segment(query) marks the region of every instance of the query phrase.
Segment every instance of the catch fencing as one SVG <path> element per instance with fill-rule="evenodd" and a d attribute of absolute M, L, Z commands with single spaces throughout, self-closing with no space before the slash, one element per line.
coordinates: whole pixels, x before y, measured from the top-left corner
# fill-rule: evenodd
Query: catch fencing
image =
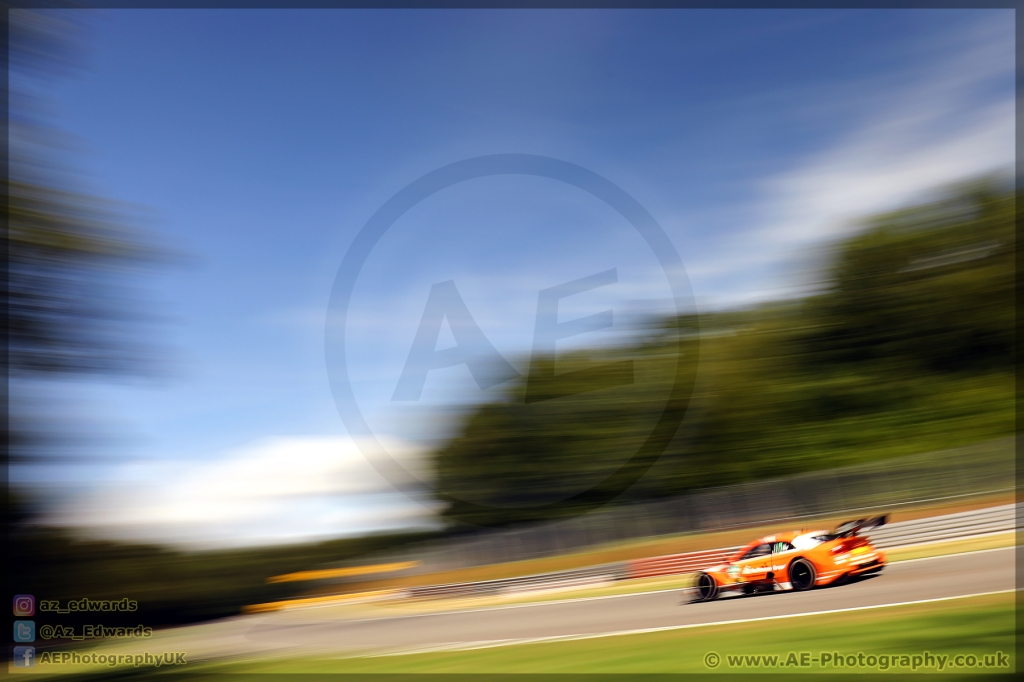
<path fill-rule="evenodd" d="M 613 543 L 667 535 L 698 533 L 848 513 L 855 515 L 861 510 L 891 511 L 902 506 L 931 501 L 954 500 L 1014 489 L 1014 439 L 1010 437 L 967 447 L 891 459 L 859 465 L 702 490 L 657 502 L 607 508 L 569 520 L 504 531 L 487 531 L 413 548 L 408 554 L 388 559 L 396 561 L 414 558 L 420 563 L 416 573 L 427 573 L 564 554 Z"/>
<path fill-rule="evenodd" d="M 499 580 L 447 584 L 410 588 L 402 595 L 408 598 L 441 598 L 504 595 L 526 592 L 566 589 L 605 584 L 620 580 L 687 574 L 718 564 L 734 554 L 740 547 L 725 548 L 676 554 L 612 563 L 580 569 L 539 574 Z M 1019 505 L 1009 504 L 1000 506 L 896 523 L 869 531 L 869 536 L 873 543 L 884 549 L 1012 531 L 1017 528 L 1016 518 L 1021 510 Z"/>
<path fill-rule="evenodd" d="M 872 530 L 869 534 L 874 544 L 883 549 L 909 545 L 958 539 L 969 537 L 1016 530 L 1018 513 L 1021 509 L 1018 505 L 1008 504 L 999 506 L 896 523 Z"/>

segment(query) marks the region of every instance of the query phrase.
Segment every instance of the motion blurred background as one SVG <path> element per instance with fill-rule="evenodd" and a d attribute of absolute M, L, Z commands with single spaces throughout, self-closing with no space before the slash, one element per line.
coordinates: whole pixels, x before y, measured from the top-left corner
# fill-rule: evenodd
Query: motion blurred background
<path fill-rule="evenodd" d="M 266 580 L 295 570 L 417 560 L 421 571 L 515 560 L 636 537 L 686 532 L 758 520 L 759 508 L 736 517 L 732 497 L 684 518 L 670 505 L 711 489 L 835 471 L 866 471 L 846 502 L 894 503 L 977 492 L 964 471 L 1007 471 L 1014 428 L 1014 24 L 1010 10 L 764 11 L 354 11 L 19 10 L 10 12 L 8 514 L 14 591 L 63 599 L 131 596 L 152 626 L 238 614 L 245 606 L 302 595 L 302 584 Z M 343 256 L 361 226 L 394 192 L 433 169 L 468 157 L 507 152 L 539 154 L 578 163 L 623 187 L 657 219 L 683 258 L 694 308 L 673 313 L 663 275 L 621 224 L 572 195 L 524 184 L 534 199 L 510 201 L 493 185 L 427 206 L 382 243 L 356 292 L 348 365 L 376 434 L 425 484 L 405 495 L 375 469 L 339 419 L 323 357 L 330 290 Z M 582 386 L 586 400 L 523 405 L 524 377 L 478 392 L 464 365 L 440 370 L 415 411 L 389 400 L 432 283 L 452 278 L 489 340 L 520 370 L 528 363 L 537 291 L 612 267 L 623 273 L 615 295 L 561 310 L 571 318 L 611 307 L 619 321 L 612 336 L 579 336 L 558 362 L 589 364 L 630 357 L 646 374 L 628 396 Z M 549 498 L 571 499 L 581 480 L 600 480 L 630 457 L 663 406 L 681 337 L 694 376 L 680 428 L 658 461 L 595 516 Z M 937 485 L 884 488 L 888 473 L 902 466 Z"/>

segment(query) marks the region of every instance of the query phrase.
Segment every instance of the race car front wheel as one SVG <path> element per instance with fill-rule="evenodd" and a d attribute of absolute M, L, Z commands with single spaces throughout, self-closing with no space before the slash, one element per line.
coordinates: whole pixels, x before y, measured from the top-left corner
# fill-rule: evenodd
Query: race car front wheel
<path fill-rule="evenodd" d="M 791 563 L 789 570 L 789 580 L 792 586 L 793 590 L 798 591 L 808 590 L 814 586 L 816 578 L 816 571 L 813 565 L 807 560 L 802 558 L 798 558 Z"/>
<path fill-rule="evenodd" d="M 719 591 L 719 587 L 714 577 L 707 573 L 702 572 L 698 575 L 696 583 L 698 601 L 710 601 L 715 599 L 718 595 Z"/>

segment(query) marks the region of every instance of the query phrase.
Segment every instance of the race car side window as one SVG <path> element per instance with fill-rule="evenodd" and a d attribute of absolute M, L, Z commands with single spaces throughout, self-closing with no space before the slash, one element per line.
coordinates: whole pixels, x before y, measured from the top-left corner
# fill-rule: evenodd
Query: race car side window
<path fill-rule="evenodd" d="M 772 552 L 777 554 L 789 551 L 795 549 L 793 545 L 788 542 L 780 541 L 773 544 L 772 548 Z"/>
<path fill-rule="evenodd" d="M 742 560 L 750 559 L 768 555 L 771 554 L 771 544 L 763 543 L 756 546 L 746 553 L 741 559 Z"/>

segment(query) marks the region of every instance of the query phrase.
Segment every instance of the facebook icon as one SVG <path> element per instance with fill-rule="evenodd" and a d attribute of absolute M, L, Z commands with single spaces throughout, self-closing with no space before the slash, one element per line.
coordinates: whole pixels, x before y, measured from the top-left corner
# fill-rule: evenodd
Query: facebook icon
<path fill-rule="evenodd" d="M 31 646 L 16 646 L 14 648 L 13 663 L 15 668 L 30 668 L 34 666 L 34 662 L 35 648 Z"/>

